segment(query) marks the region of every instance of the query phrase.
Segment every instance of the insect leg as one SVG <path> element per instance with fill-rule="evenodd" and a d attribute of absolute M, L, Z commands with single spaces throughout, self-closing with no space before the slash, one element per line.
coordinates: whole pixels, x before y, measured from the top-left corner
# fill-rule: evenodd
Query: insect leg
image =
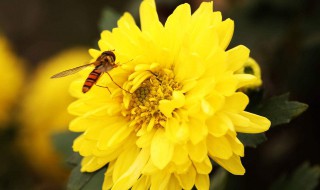
<path fill-rule="evenodd" d="M 102 86 L 97 84 L 95 84 L 96 86 L 104 88 L 108 88 L 106 89 L 109 91 L 110 95 L 111 93 L 110 89 L 106 86 Z"/>
<path fill-rule="evenodd" d="M 147 70 L 152 74 L 153 74 L 160 83 L 162 83 L 162 81 L 158 78 L 158 74 L 155 73 L 150 70 Z"/>
<path fill-rule="evenodd" d="M 133 94 L 128 91 L 124 89 L 118 84 L 116 83 L 108 72 L 106 72 L 114 84 L 116 85 L 121 89 L 125 91 L 130 94 Z"/>

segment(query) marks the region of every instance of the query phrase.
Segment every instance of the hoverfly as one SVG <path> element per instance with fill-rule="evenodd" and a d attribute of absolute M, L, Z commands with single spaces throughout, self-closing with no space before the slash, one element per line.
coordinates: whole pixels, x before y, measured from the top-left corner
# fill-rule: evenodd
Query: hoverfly
<path fill-rule="evenodd" d="M 115 58 L 115 54 L 111 51 L 104 51 L 94 62 L 80 66 L 63 71 L 52 76 L 51 78 L 58 78 L 63 77 L 74 74 L 85 68 L 89 66 L 94 65 L 95 67 L 90 73 L 85 81 L 85 82 L 82 88 L 82 92 L 84 93 L 88 92 L 91 88 L 97 81 L 103 73 L 107 73 L 114 84 L 115 84 L 120 88 L 125 91 L 129 93 L 131 93 L 124 89 L 114 81 L 108 71 L 110 71 L 114 68 L 118 67 L 118 66 L 115 62 L 116 56 Z M 110 91 L 108 87 L 104 87 L 106 88 Z"/>

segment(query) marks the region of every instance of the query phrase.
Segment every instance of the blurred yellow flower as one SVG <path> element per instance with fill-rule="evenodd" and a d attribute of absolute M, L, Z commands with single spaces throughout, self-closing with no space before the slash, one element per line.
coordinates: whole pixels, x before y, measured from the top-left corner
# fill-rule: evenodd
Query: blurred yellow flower
<path fill-rule="evenodd" d="M 50 177 L 55 177 L 58 179 L 66 179 L 67 170 L 61 166 L 65 160 L 60 159 L 62 158 L 54 148 L 52 142 L 52 135 L 61 132 L 66 131 L 68 123 L 72 118 L 66 110 L 67 106 L 75 99 L 68 94 L 69 84 L 76 77 L 74 76 L 67 77 L 56 80 L 50 79 L 50 76 L 58 72 L 81 64 L 85 64 L 89 57 L 86 48 L 74 48 L 63 52 L 46 61 L 42 62 L 31 78 L 29 83 L 25 92 L 25 96 L 22 101 L 20 118 L 21 118 L 22 129 L 20 133 L 19 142 L 27 157 L 36 170 Z"/>
<path fill-rule="evenodd" d="M 140 8 L 141 30 L 135 23 L 131 15 L 126 12 L 118 22 L 118 27 L 110 31 L 103 31 L 99 43 L 100 50 L 89 50 L 95 61 L 104 51 L 113 50 L 116 55 L 119 66 L 110 71 L 113 80 L 122 87 L 125 91 L 115 85 L 107 75 L 103 75 L 97 85 L 109 87 L 111 94 L 104 88 L 94 86 L 88 93 L 80 95 L 82 86 L 89 71 L 92 67 L 83 72 L 83 78 L 72 83 L 71 92 L 80 98 L 69 106 L 69 112 L 77 116 L 69 125 L 70 130 L 84 133 L 74 141 L 73 149 L 83 156 L 81 172 L 94 172 L 108 164 L 108 168 L 105 174 L 103 189 L 192 189 L 194 185 L 198 189 L 209 189 L 209 174 L 212 170 L 211 159 L 233 174 L 243 175 L 245 170 L 240 161 L 240 157 L 244 156 L 244 147 L 237 137 L 237 132 L 248 133 L 258 133 L 268 130 L 271 122 L 266 118 L 244 111 L 249 101 L 248 97 L 237 89 L 255 82 L 256 77 L 249 74 L 236 74 L 235 72 L 244 66 L 249 57 L 249 49 L 242 45 L 226 50 L 232 37 L 234 26 L 233 20 L 228 19 L 222 21 L 221 12 L 212 12 L 213 6 L 212 2 L 203 2 L 192 15 L 189 4 L 183 4 L 177 7 L 167 20 L 164 26 L 159 21 L 154 0 L 144 0 L 141 4 Z"/>
<path fill-rule="evenodd" d="M 261 70 L 259 65 L 254 59 L 249 57 L 247 61 L 245 63 L 242 68 L 237 71 L 236 72 L 236 73 L 243 74 L 250 74 L 255 76 L 256 78 L 256 80 L 251 82 L 251 83 L 245 86 L 244 89 L 252 89 L 260 87 L 262 85 L 261 74 Z"/>
<path fill-rule="evenodd" d="M 0 94 L 0 128 L 4 126 L 12 116 L 12 109 L 19 99 L 20 91 L 23 84 L 23 80 L 25 75 L 24 70 L 22 63 L 23 61 L 15 55 L 12 51 L 10 46 L 8 42 L 4 36 L 0 35 L 0 68 L 1 66 L 0 74 L 0 78 L 1 82 L 0 87 L 2 91 Z"/>

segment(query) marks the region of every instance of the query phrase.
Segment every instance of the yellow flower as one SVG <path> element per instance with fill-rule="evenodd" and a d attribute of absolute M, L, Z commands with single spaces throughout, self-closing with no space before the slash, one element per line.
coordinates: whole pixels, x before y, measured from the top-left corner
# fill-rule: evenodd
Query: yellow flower
<path fill-rule="evenodd" d="M 109 72 L 113 80 L 124 89 L 121 89 L 114 84 L 107 75 L 103 75 L 97 85 L 109 87 L 111 94 L 104 88 L 95 85 L 87 94 L 79 95 L 86 75 L 80 80 L 74 82 L 70 90 L 80 98 L 69 106 L 69 111 L 78 117 L 70 123 L 69 127 L 72 131 L 83 132 L 74 142 L 73 149 L 83 156 L 81 172 L 93 172 L 108 164 L 103 185 L 103 189 L 175 189 L 190 189 L 195 185 L 197 189 L 209 189 L 209 174 L 212 170 L 211 159 L 233 174 L 240 175 L 244 174 L 245 170 L 241 164 L 240 157 L 244 156 L 244 147 L 237 137 L 237 132 L 248 133 L 258 133 L 268 130 L 271 121 L 263 117 L 244 111 L 249 101 L 248 96 L 236 90 L 248 84 L 257 79 L 252 75 L 234 73 L 242 67 L 249 57 L 249 49 L 242 45 L 226 50 L 233 34 L 234 24 L 229 18 L 222 22 L 221 12 L 212 12 L 213 6 L 212 2 L 203 2 L 197 10 L 192 14 L 188 4 L 179 5 L 163 25 L 159 22 L 154 0 L 144 0 L 141 4 L 140 8 L 141 30 L 135 23 L 131 15 L 126 12 L 118 22 L 118 27 L 110 31 L 103 31 L 99 43 L 100 50 L 89 50 L 94 60 L 104 51 L 113 50 L 120 66 Z"/>
<path fill-rule="evenodd" d="M 36 170 L 42 174 L 53 179 L 66 179 L 67 175 L 67 169 L 62 166 L 65 160 L 56 150 L 52 142 L 52 137 L 55 133 L 59 133 L 68 130 L 68 124 L 73 117 L 68 114 L 66 107 L 75 99 L 68 94 L 69 84 L 76 76 L 71 76 L 59 79 L 50 79 L 50 76 L 56 73 L 79 65 L 80 64 L 85 64 L 89 57 L 85 48 L 72 48 L 74 49 L 67 50 L 47 60 L 42 62 L 33 75 L 29 82 L 21 104 L 20 120 L 22 125 L 18 140 L 29 161 Z"/>
<path fill-rule="evenodd" d="M 252 81 L 244 87 L 244 90 L 248 89 L 252 89 L 260 87 L 262 84 L 261 76 L 261 72 L 259 64 L 252 58 L 249 57 L 247 61 L 245 63 L 242 68 L 235 72 L 238 74 L 250 74 L 255 76 L 256 78 L 256 80 Z"/>
<path fill-rule="evenodd" d="M 11 113 L 15 103 L 17 103 L 21 87 L 22 87 L 24 76 L 24 70 L 22 66 L 23 61 L 14 54 L 11 49 L 9 44 L 4 36 L 0 35 L 0 68 L 1 66 L 0 74 L 0 78 L 1 82 L 0 87 L 2 92 L 0 95 L 0 127 L 6 126 L 5 123 L 12 117 Z"/>

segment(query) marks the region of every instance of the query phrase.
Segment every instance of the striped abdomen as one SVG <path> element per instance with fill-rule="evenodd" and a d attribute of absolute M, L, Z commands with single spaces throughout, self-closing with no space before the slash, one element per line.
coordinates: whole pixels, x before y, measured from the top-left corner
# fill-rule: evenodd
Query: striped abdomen
<path fill-rule="evenodd" d="M 84 93 L 88 92 L 91 88 L 97 81 L 101 74 L 101 71 L 96 68 L 97 69 L 95 69 L 90 73 L 85 82 L 83 86 L 82 91 Z"/>

